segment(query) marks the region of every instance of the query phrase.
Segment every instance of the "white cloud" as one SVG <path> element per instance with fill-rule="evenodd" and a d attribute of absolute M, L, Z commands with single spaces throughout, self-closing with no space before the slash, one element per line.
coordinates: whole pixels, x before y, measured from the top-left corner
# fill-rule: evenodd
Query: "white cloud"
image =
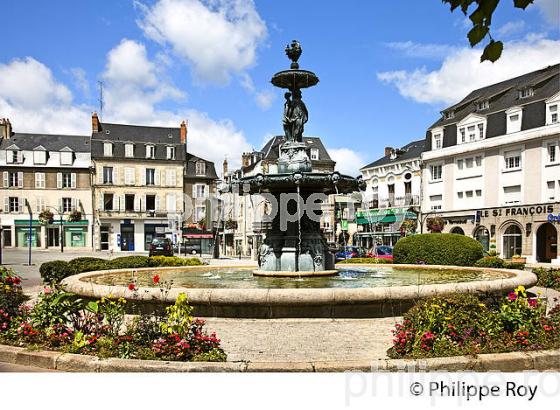
<path fill-rule="evenodd" d="M 519 21 L 512 21 L 508 22 L 502 26 L 497 29 L 496 32 L 499 37 L 505 37 L 520 33 L 524 31 L 525 27 L 525 21 L 521 20 L 517 20 Z"/>
<path fill-rule="evenodd" d="M 242 87 L 252 94 L 257 105 L 264 111 L 268 110 L 270 108 L 276 97 L 276 95 L 270 90 L 262 90 L 258 91 L 251 77 L 248 73 L 242 73 L 240 77 L 240 83 Z"/>
<path fill-rule="evenodd" d="M 431 71 L 425 68 L 420 68 L 410 71 L 402 70 L 378 73 L 377 76 L 380 81 L 396 86 L 401 95 L 419 102 L 435 104 L 451 104 L 463 98 L 472 90 L 530 72 L 559 62 L 558 51 L 560 47 L 560 41 L 547 39 L 540 36 L 532 35 L 521 41 L 506 42 L 502 56 L 497 62 L 493 63 L 488 62 L 480 63 L 481 49 L 463 48 L 449 55 L 443 62 L 440 68 Z"/>
<path fill-rule="evenodd" d="M 451 53 L 457 50 L 456 46 L 441 44 L 423 44 L 410 41 L 404 42 L 392 42 L 386 43 L 386 46 L 397 51 L 402 52 L 406 57 L 437 59 L 442 59 Z"/>
<path fill-rule="evenodd" d="M 23 59 L 17 59 L 5 64 L 0 64 L 0 117 L 10 118 L 15 132 L 22 132 L 65 133 L 69 134 L 88 133 L 90 126 L 90 111 L 88 106 L 77 106 L 72 103 L 72 93 L 65 85 L 57 81 L 49 68 L 31 57 Z"/>
<path fill-rule="evenodd" d="M 361 153 L 352 150 L 348 148 L 329 148 L 328 151 L 331 157 L 336 163 L 336 170 L 343 174 L 352 176 L 356 176 L 360 174 L 359 170 L 364 164 L 365 166 L 365 161 Z"/>
<path fill-rule="evenodd" d="M 75 68 L 70 69 L 70 74 L 72 75 L 75 85 L 84 95 L 89 96 L 90 91 L 89 84 L 85 70 L 76 66 Z"/>
<path fill-rule="evenodd" d="M 560 26 L 560 2 L 557 0 L 536 0 L 534 3 L 545 20 L 557 31 Z"/>
<path fill-rule="evenodd" d="M 143 11 L 143 17 L 138 23 L 146 36 L 164 45 L 169 45 L 175 54 L 186 60 L 192 65 L 195 76 L 200 80 L 227 84 L 232 73 L 242 73 L 255 63 L 257 48 L 267 36 L 266 24 L 259 15 L 252 0 L 159 0 L 152 7 L 138 2 L 134 3 Z"/>

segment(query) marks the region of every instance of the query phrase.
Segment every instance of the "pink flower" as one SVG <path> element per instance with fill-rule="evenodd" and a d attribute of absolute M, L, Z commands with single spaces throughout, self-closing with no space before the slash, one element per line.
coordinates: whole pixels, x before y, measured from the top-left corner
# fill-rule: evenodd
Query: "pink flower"
<path fill-rule="evenodd" d="M 508 299 L 511 301 L 513 301 L 517 300 L 517 294 L 513 291 L 508 294 Z"/>
<path fill-rule="evenodd" d="M 529 299 L 528 302 L 529 306 L 532 307 L 536 307 L 537 305 L 537 300 L 535 299 Z"/>

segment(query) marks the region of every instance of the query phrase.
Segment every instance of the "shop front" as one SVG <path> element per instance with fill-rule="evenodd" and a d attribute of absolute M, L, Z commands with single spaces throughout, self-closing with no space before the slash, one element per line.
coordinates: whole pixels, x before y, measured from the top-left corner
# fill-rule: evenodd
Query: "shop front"
<path fill-rule="evenodd" d="M 31 241 L 31 247 L 41 247 L 41 225 L 38 220 L 31 221 L 31 230 L 29 229 L 30 221 L 28 220 L 15 220 L 16 243 L 16 247 L 20 247 L 25 248 L 29 246 L 29 242 Z"/>
<path fill-rule="evenodd" d="M 151 243 L 154 238 L 159 237 L 165 237 L 169 230 L 169 226 L 168 223 L 144 223 L 144 250 L 148 251 Z"/>
<path fill-rule="evenodd" d="M 407 233 L 404 227 L 405 221 L 417 221 L 417 214 L 413 211 L 406 208 L 393 208 L 389 209 L 381 209 L 361 210 L 356 212 L 356 221 L 358 225 L 358 231 L 356 235 L 358 247 L 371 248 L 375 245 L 381 245 L 394 246 L 399 239 Z"/>
<path fill-rule="evenodd" d="M 202 231 L 199 232 L 187 231 L 183 233 L 183 243 L 182 248 L 186 249 L 187 253 L 208 254 L 213 255 L 214 238 L 214 234 Z"/>

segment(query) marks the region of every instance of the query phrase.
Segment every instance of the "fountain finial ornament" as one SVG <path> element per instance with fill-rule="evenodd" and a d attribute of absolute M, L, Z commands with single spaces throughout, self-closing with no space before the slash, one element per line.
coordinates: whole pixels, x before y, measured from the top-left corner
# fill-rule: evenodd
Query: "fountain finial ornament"
<path fill-rule="evenodd" d="M 289 68 L 294 69 L 299 69 L 299 67 L 298 60 L 302 53 L 302 49 L 300 43 L 296 40 L 292 40 L 291 45 L 290 44 L 286 46 L 285 52 L 289 59 L 292 60 L 291 67 Z"/>

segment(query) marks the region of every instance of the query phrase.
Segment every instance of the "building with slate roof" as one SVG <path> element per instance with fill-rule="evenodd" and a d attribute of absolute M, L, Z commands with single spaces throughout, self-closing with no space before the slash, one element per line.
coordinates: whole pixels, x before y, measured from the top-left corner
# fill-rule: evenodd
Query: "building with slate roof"
<path fill-rule="evenodd" d="M 420 210 L 421 180 L 421 155 L 425 148 L 424 139 L 411 142 L 401 148 L 386 147 L 383 157 L 361 168 L 362 175 L 367 185 L 365 197 L 360 209 L 356 212 L 354 221 L 356 229 L 354 243 L 369 249 L 375 245 L 394 245 L 406 232 L 400 228 L 404 220 L 411 220 L 414 227 Z M 355 234 L 349 228 L 349 235 Z"/>
<path fill-rule="evenodd" d="M 486 250 L 494 250 L 505 259 L 519 254 L 531 262 L 550 262 L 560 264 L 558 249 L 560 185 L 560 124 L 558 117 L 560 102 L 560 63 L 530 73 L 473 91 L 459 102 L 442 111 L 442 116 L 428 129 L 425 140 L 425 151 L 422 155 L 423 164 L 422 221 L 425 230 L 428 217 L 436 215 L 443 217 L 446 222 L 444 231 L 468 235 L 480 241 Z"/>
<path fill-rule="evenodd" d="M 186 125 L 184 121 L 177 128 L 142 126 L 105 123 L 100 121 L 95 112 L 92 117 L 91 156 L 93 163 L 93 202 L 96 221 L 95 226 L 95 249 L 119 252 L 148 250 L 153 238 L 160 236 L 167 236 L 176 243 L 181 239 L 185 207 L 185 202 L 183 197 L 186 157 Z"/>
<path fill-rule="evenodd" d="M 61 249 L 62 248 L 91 248 L 93 219 L 90 171 L 91 161 L 89 136 L 21 133 L 13 132 L 12 127 L 8 120 L 0 120 L 0 171 L 3 181 L 0 187 L 0 204 L 1 247 L 28 247 L 30 241 L 32 247 Z M 29 224 L 29 210 L 32 215 L 30 233 Z M 52 217 L 44 218 L 49 212 Z"/>

